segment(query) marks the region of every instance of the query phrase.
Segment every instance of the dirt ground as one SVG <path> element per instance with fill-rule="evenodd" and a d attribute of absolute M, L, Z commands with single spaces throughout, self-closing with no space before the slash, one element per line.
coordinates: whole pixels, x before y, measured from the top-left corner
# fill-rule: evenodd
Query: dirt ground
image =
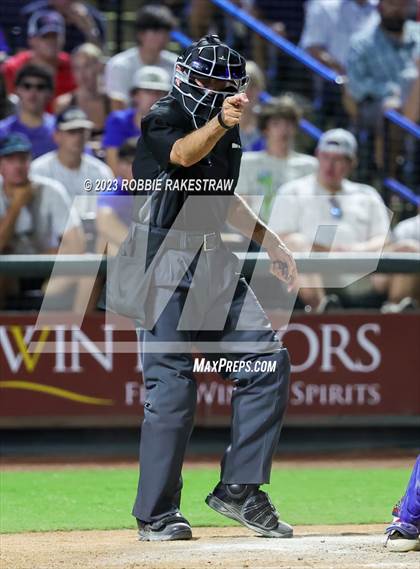
<path fill-rule="evenodd" d="M 257 536 L 244 528 L 194 528 L 194 540 L 186 542 L 147 543 L 137 541 L 135 532 L 130 530 L 112 531 L 102 531 L 7 534 L 1 536 L 1 569 L 202 569 L 206 568 L 237 569 L 293 569 L 297 568 L 332 569 L 418 569 L 420 561 L 420 552 L 392 553 L 384 548 L 383 525 L 367 526 L 300 526 L 295 529 L 295 537 L 291 539 L 268 539 Z"/>
<path fill-rule="evenodd" d="M 268 539 L 261 537 L 242 527 L 216 528 L 193 528 L 193 541 L 184 542 L 148 543 L 137 541 L 135 530 L 51 532 L 45 533 L 5 534 L 0 536 L 0 569 L 236 569 L 420 569 L 420 551 L 402 554 L 389 552 L 384 546 L 384 525 L 337 526 L 297 526 L 294 539 Z M 288 457 L 275 462 L 274 466 L 352 467 L 357 468 L 382 467 L 395 468 L 412 464 L 415 453 L 397 453 L 390 456 L 312 458 Z M 124 461 L 106 460 L 93 462 L 87 461 L 72 461 L 9 460 L 2 461 L 1 470 L 16 470 L 87 467 L 115 468 L 116 466 L 137 467 L 137 463 L 131 460 Z M 188 460 L 185 465 L 191 467 L 215 466 L 214 460 Z"/>

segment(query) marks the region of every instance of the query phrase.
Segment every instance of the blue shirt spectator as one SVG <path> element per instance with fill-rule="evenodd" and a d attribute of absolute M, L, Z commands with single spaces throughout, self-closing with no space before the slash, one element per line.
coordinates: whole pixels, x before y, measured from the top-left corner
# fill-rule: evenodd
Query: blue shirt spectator
<path fill-rule="evenodd" d="M 351 95 L 358 103 L 368 98 L 382 100 L 392 96 L 404 100 L 417 76 L 416 60 L 420 55 L 420 23 L 406 20 L 399 41 L 394 35 L 387 32 L 383 25 L 379 24 L 356 35 L 351 44 L 348 60 L 348 87 Z"/>
<path fill-rule="evenodd" d="M 44 113 L 42 122 L 39 126 L 29 127 L 20 120 L 19 115 L 13 115 L 6 118 L 0 122 L 0 138 L 6 137 L 8 134 L 17 132 L 25 134 L 32 143 L 32 156 L 34 159 L 57 148 L 53 138 L 53 133 L 55 129 L 55 117 L 48 113 Z"/>
<path fill-rule="evenodd" d="M 51 72 L 42 66 L 31 64 L 27 64 L 18 73 L 14 84 L 18 102 L 17 109 L 14 114 L 0 121 L 0 135 L 4 137 L 12 133 L 21 133 L 28 137 L 32 146 L 32 157 L 36 158 L 57 148 L 52 134 L 55 129 L 55 120 L 54 116 L 44 111 L 52 96 L 53 90 L 53 80 Z"/>
<path fill-rule="evenodd" d="M 105 131 L 103 141 L 104 148 L 113 147 L 119 147 L 127 140 L 134 137 L 138 138 L 140 135 L 140 127 L 135 123 L 136 109 L 132 108 L 111 112 L 107 119 L 105 126 Z"/>
<path fill-rule="evenodd" d="M 122 144 L 131 139 L 137 139 L 140 135 L 140 124 L 142 117 L 146 115 L 155 102 L 167 93 L 171 87 L 170 76 L 167 71 L 156 66 L 143 66 L 135 75 L 132 79 L 133 86 L 130 92 L 132 104 L 132 108 L 112 112 L 109 116 L 105 125 L 105 132 L 103 142 L 105 153 L 106 161 L 115 174 L 116 173 L 118 160 L 117 153 Z"/>

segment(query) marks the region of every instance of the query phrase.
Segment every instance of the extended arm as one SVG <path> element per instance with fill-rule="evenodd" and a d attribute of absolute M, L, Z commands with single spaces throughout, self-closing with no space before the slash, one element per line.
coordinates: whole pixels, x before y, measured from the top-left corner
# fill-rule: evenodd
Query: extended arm
<path fill-rule="evenodd" d="M 218 118 L 216 116 L 202 127 L 177 140 L 172 147 L 170 155 L 170 162 L 185 167 L 189 167 L 198 162 L 210 152 L 227 131 L 219 122 Z M 248 101 L 246 94 L 240 94 L 226 98 L 223 104 L 222 111 L 223 120 L 227 126 L 232 127 L 238 124 L 242 113 L 243 107 Z"/>
<path fill-rule="evenodd" d="M 241 197 L 237 195 L 233 195 L 231 204 L 228 212 L 227 221 L 244 235 L 250 239 L 254 240 L 265 248 L 272 262 L 271 271 L 276 277 L 288 284 L 288 290 L 290 291 L 296 286 L 297 278 L 297 268 L 292 254 L 280 238 L 258 218 Z"/>

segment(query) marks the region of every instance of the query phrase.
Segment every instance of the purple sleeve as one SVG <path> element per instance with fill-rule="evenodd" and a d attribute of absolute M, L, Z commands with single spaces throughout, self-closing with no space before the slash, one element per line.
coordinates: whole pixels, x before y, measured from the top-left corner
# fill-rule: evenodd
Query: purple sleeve
<path fill-rule="evenodd" d="M 98 209 L 100 208 L 107 207 L 111 208 L 121 221 L 127 225 L 131 224 L 133 205 L 133 195 L 128 192 L 123 192 L 119 193 L 115 192 L 110 194 L 99 194 L 97 204 Z"/>
<path fill-rule="evenodd" d="M 10 132 L 10 118 L 12 117 L 6 117 L 5 119 L 1 120 L 0 121 L 0 138 L 3 138 L 7 136 Z"/>
<path fill-rule="evenodd" d="M 413 524 L 420 529 L 420 455 L 419 455 L 414 466 L 407 488 L 406 492 L 402 500 L 399 517 L 402 522 Z"/>
<path fill-rule="evenodd" d="M 103 148 L 114 147 L 120 147 L 123 143 L 125 139 L 123 128 L 123 124 L 119 116 L 118 116 L 117 112 L 111 112 L 106 121 L 104 134 L 103 141 Z"/>
<path fill-rule="evenodd" d="M 97 206 L 98 208 L 103 207 L 112 207 L 113 200 L 108 199 L 113 196 L 113 194 L 103 193 L 99 193 L 97 196 Z"/>

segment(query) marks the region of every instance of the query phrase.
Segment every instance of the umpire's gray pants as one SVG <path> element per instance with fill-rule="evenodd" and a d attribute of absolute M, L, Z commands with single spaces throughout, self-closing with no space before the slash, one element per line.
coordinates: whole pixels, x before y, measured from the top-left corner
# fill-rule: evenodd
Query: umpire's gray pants
<path fill-rule="evenodd" d="M 287 403 L 290 365 L 287 349 L 281 347 L 277 336 L 273 331 L 263 310 L 242 276 L 236 284 L 233 293 L 229 296 L 235 268 L 232 254 L 224 248 L 203 253 L 206 262 L 197 264 L 197 257 L 175 291 L 167 291 L 167 277 L 175 278 L 174 272 L 168 269 L 160 276 L 158 268 L 150 300 L 152 306 L 156 308 L 168 302 L 152 330 L 141 331 L 143 373 L 146 395 L 140 445 L 140 475 L 137 495 L 132 514 L 143 522 L 152 522 L 177 511 L 180 505 L 182 482 L 181 471 L 186 448 L 192 429 L 197 396 L 196 383 L 193 374 L 193 356 L 190 349 L 183 349 L 181 353 L 166 348 L 174 342 L 184 342 L 183 346 L 188 347 L 199 342 L 218 342 L 218 354 L 233 360 L 239 359 L 253 362 L 263 359 L 276 362 L 276 370 L 268 372 L 244 371 L 224 375 L 225 379 L 233 380 L 231 441 L 221 461 L 221 480 L 225 483 L 265 484 L 269 482 L 273 455 L 277 446 Z M 194 330 L 176 329 L 189 293 L 200 290 L 197 286 L 190 287 L 194 271 L 198 281 L 207 287 L 206 302 L 197 297 L 194 313 Z M 227 322 L 222 330 L 209 330 L 204 321 L 226 307 L 229 298 Z M 150 351 L 147 346 L 158 342 L 165 342 L 162 352 Z M 252 351 L 240 349 L 244 343 L 255 346 Z M 225 351 L 227 344 L 236 346 L 235 353 Z M 173 262 L 179 252 L 169 251 Z M 217 355 L 208 353 L 208 359 L 214 360 Z M 240 313 L 242 326 L 236 327 Z M 244 326 L 244 319 L 253 326 Z"/>

